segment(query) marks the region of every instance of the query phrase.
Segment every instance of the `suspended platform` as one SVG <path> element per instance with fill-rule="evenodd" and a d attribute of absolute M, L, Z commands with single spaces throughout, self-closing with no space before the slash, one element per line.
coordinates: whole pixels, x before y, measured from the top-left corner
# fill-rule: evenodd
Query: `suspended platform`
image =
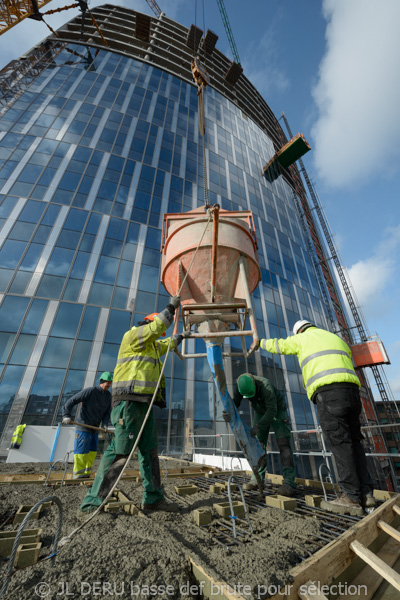
<path fill-rule="evenodd" d="M 311 149 L 310 145 L 302 134 L 299 133 L 286 143 L 270 160 L 263 169 L 262 174 L 270 183 L 279 177 L 281 173 L 280 166 L 286 169 L 294 163 Z"/>

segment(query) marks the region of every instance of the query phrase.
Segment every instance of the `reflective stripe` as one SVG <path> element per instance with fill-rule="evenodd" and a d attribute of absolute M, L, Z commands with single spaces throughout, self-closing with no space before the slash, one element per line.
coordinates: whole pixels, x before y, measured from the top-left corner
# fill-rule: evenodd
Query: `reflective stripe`
<path fill-rule="evenodd" d="M 336 354 L 343 355 L 349 358 L 347 352 L 346 352 L 342 350 L 323 350 L 325 351 L 320 351 L 312 354 L 305 358 L 300 365 L 301 369 L 303 369 L 306 364 L 312 360 L 319 357 L 329 355 Z"/>
<path fill-rule="evenodd" d="M 155 388 L 158 382 L 154 381 L 130 380 L 127 380 L 129 381 L 125 381 L 113 382 L 113 390 L 117 389 L 120 387 L 131 387 L 132 383 L 134 386 L 146 388 L 147 387 L 151 388 Z"/>
<path fill-rule="evenodd" d="M 350 374 L 356 377 L 355 371 L 351 369 L 336 368 L 334 369 L 329 369 L 321 372 L 315 375 L 308 380 L 306 384 L 306 388 L 310 387 L 311 384 L 318 379 L 329 375 L 341 373 L 345 373 Z"/>
<path fill-rule="evenodd" d="M 76 470 L 73 470 L 73 474 L 75 475 L 78 474 L 85 473 L 86 469 L 86 468 L 86 467 L 79 470 L 75 471 Z M 84 455 L 79 455 L 82 456 L 86 456 Z"/>
<path fill-rule="evenodd" d="M 281 353 L 279 345 L 277 338 L 275 343 L 276 345 L 276 350 L 278 354 L 282 354 Z"/>
<path fill-rule="evenodd" d="M 139 355 L 136 356 L 121 358 L 117 360 L 117 364 L 121 364 L 126 363 L 133 361 L 139 361 L 148 362 L 154 364 L 158 364 L 158 359 Z"/>
<path fill-rule="evenodd" d="M 145 326 L 146 325 L 143 325 L 139 327 L 138 332 L 138 343 L 140 350 L 144 350 L 145 348 L 145 344 L 143 338 L 143 330 Z"/>

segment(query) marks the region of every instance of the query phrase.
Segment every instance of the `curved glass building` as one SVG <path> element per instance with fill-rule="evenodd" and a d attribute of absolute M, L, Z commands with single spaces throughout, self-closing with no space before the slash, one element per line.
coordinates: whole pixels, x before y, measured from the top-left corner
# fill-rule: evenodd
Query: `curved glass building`
<path fill-rule="evenodd" d="M 197 52 L 211 79 L 205 94 L 206 138 L 210 201 L 227 210 L 253 210 L 257 234 L 262 280 L 252 297 L 260 337 L 287 337 L 296 319 L 309 319 L 325 328 L 331 328 L 327 289 L 315 269 L 315 261 L 301 222 L 296 194 L 302 185 L 296 168 L 285 170 L 270 184 L 261 174 L 262 168 L 287 140 L 275 116 L 259 93 L 234 64 L 215 48 L 216 34 L 183 27 L 162 14 L 159 19 L 109 4 L 92 10 L 105 43 L 88 15 L 74 19 L 22 58 L 13 62 L 0 73 L 0 411 L 1 455 L 5 455 L 16 424 L 54 425 L 59 421 L 64 400 L 79 390 L 94 384 L 102 370 L 113 370 L 123 333 L 146 314 L 163 309 L 169 299 L 160 282 L 160 250 L 163 213 L 188 211 L 204 203 L 202 141 L 199 133 L 197 88 L 193 83 L 190 65 L 193 54 Z M 227 431 L 206 358 L 181 361 L 175 355 L 167 360 L 168 410 L 158 411 L 160 450 L 179 454 L 194 447 L 211 450 L 229 448 Z M 293 430 L 314 429 L 317 421 L 313 406 L 306 398 L 296 357 L 271 356 L 258 352 L 247 362 L 236 358 L 225 362 L 229 386 L 243 370 L 266 376 L 286 395 Z M 314 435 L 295 435 L 296 450 L 310 453 L 299 459 L 299 476 L 316 476 L 319 458 L 311 454 L 319 447 Z M 243 418 L 252 419 L 248 406 L 243 406 Z M 200 352 L 205 350 L 202 340 L 196 340 Z"/>

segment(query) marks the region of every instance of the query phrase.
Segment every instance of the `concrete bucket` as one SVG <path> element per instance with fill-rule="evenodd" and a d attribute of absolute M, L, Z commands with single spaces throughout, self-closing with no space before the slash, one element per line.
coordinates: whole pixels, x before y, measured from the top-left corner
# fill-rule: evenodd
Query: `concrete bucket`
<path fill-rule="evenodd" d="M 200 208 L 184 213 L 164 214 L 162 245 L 162 271 L 161 280 L 167 292 L 174 296 L 182 288 L 180 293 L 183 319 L 185 328 L 190 328 L 193 324 L 198 327 L 199 333 L 193 333 L 192 337 L 211 338 L 241 336 L 253 336 L 253 343 L 249 351 L 244 350 L 245 356 L 251 354 L 258 341 L 255 320 L 251 304 L 250 294 L 256 287 L 261 278 L 261 274 L 257 255 L 257 244 L 252 211 L 240 211 L 232 212 L 221 209 L 216 205 L 208 209 Z M 248 318 L 251 329 L 244 329 Z"/>
<path fill-rule="evenodd" d="M 261 278 L 257 255 L 257 243 L 253 219 L 251 211 L 230 212 L 221 209 L 216 205 L 207 209 L 201 208 L 184 213 L 164 214 L 162 244 L 162 283 L 170 295 L 180 294 L 184 329 L 191 329 L 190 338 L 202 338 L 206 344 L 206 353 L 186 353 L 186 338 L 182 344 L 182 352 L 175 350 L 181 358 L 206 356 L 225 412 L 230 414 L 229 425 L 237 442 L 248 460 L 258 483 L 260 494 L 262 494 L 262 483 L 257 471 L 265 465 L 265 453 L 256 438 L 252 436 L 246 423 L 241 419 L 228 391 L 222 356 L 250 356 L 259 345 L 255 316 L 252 308 L 250 294 L 256 287 Z M 243 352 L 222 352 L 223 338 L 241 336 Z M 246 349 L 245 336 L 251 336 L 253 340 L 249 350 Z M 198 334 L 191 330 L 192 324 L 197 327 Z M 245 328 L 250 322 L 250 329 Z"/>

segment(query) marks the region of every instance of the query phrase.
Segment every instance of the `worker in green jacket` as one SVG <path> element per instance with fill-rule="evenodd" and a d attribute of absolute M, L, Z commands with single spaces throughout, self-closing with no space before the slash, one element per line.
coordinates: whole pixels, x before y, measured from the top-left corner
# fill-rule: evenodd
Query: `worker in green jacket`
<path fill-rule="evenodd" d="M 266 451 L 270 427 L 274 430 L 281 458 L 283 477 L 283 483 L 277 490 L 278 494 L 290 497 L 294 495 L 296 487 L 294 462 L 290 442 L 291 435 L 284 397 L 278 389 L 266 378 L 244 373 L 237 380 L 234 392 L 233 399 L 235 406 L 239 408 L 243 398 L 248 398 L 254 412 L 253 426 L 250 430 L 251 435 L 256 436 Z M 264 481 L 267 467 L 265 460 L 265 465 L 259 469 L 260 479 Z M 253 473 L 251 483 L 247 485 L 253 489 L 259 489 Z M 230 419 L 230 413 L 223 412 L 223 418 L 227 423 Z"/>
<path fill-rule="evenodd" d="M 83 513 L 91 512 L 101 505 L 108 494 L 127 460 L 141 428 L 150 403 L 160 378 L 162 365 L 160 357 L 166 353 L 169 346 L 173 349 L 181 343 L 183 335 L 179 334 L 174 335 L 170 344 L 170 338 L 161 340 L 165 335 L 165 330 L 173 323 L 175 310 L 180 304 L 180 299 L 176 295 L 161 313 L 153 313 L 124 334 L 121 344 L 113 377 L 111 422 L 115 429 L 115 437 L 104 453 L 91 488 L 83 499 L 80 509 Z M 177 504 L 166 502 L 161 482 L 159 464 L 157 430 L 152 410 L 145 425 L 138 444 L 139 467 L 143 482 L 143 510 L 178 511 Z M 166 407 L 165 394 L 165 380 L 163 375 L 154 404 L 162 408 Z"/>
<path fill-rule="evenodd" d="M 296 322 L 293 328 L 294 335 L 285 339 L 263 339 L 260 343 L 261 348 L 271 353 L 291 355 L 297 355 L 302 373 L 304 387 L 310 400 L 316 405 L 321 428 L 329 443 L 330 449 L 336 462 L 341 493 L 337 499 L 329 502 L 323 501 L 321 505 L 326 510 L 337 513 L 359 515 L 363 514 L 363 509 L 376 505 L 373 497 L 364 449 L 361 442 L 363 438 L 360 428 L 361 401 L 359 392 L 360 382 L 354 370 L 350 348 L 341 338 L 334 334 L 316 327 L 312 322 L 301 320 Z"/>

